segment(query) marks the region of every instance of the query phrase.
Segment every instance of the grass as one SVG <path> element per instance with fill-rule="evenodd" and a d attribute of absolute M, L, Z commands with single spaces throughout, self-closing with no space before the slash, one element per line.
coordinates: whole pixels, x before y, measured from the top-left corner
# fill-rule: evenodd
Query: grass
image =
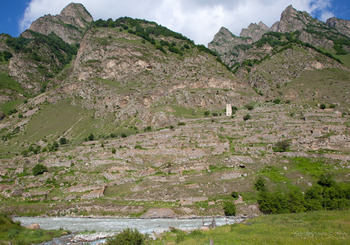
<path fill-rule="evenodd" d="M 281 89 L 283 93 L 288 94 L 294 93 L 299 94 L 299 98 L 310 105 L 315 106 L 319 103 L 329 104 L 338 103 L 341 105 L 337 107 L 337 110 L 343 111 L 348 103 L 346 99 L 349 96 L 345 93 L 350 90 L 350 78 L 348 72 L 340 69 L 332 68 L 334 69 L 325 69 L 313 71 L 306 71 L 302 73 L 299 77 L 293 80 Z M 315 96 L 315 92 L 317 92 L 317 96 Z"/>
<path fill-rule="evenodd" d="M 328 172 L 329 168 L 324 162 L 323 160 L 319 159 L 314 159 L 302 157 L 294 157 L 296 158 L 291 158 L 290 161 L 298 171 L 304 174 L 313 176 L 314 177 L 318 177 L 322 174 Z"/>
<path fill-rule="evenodd" d="M 0 73 L 0 90 L 3 90 L 7 89 L 18 92 L 23 94 L 24 92 L 24 91 L 20 84 L 9 76 L 9 75 L 4 73 Z"/>
<path fill-rule="evenodd" d="M 226 244 L 348 244 L 350 237 L 350 210 L 344 211 L 323 211 L 304 213 L 261 216 L 247 221 L 244 223 L 224 226 L 208 231 L 197 231 L 185 235 L 180 239 L 172 232 L 165 233 L 162 238 L 155 241 L 151 244 L 189 244 L 193 245 L 200 244 L 209 244 L 210 240 L 215 244 L 225 245 Z"/>
<path fill-rule="evenodd" d="M 11 101 L 1 104 L 0 105 L 0 111 L 1 111 L 7 115 L 9 115 L 11 110 L 15 109 L 19 104 L 23 102 L 23 100 L 11 100 Z"/>
<path fill-rule="evenodd" d="M 6 215 L 0 214 L 0 245 L 3 244 L 36 244 L 51 240 L 56 237 L 61 236 L 68 233 L 62 230 L 54 230 L 46 231 L 41 229 L 33 230 L 27 229 L 21 226 L 19 222 L 14 222 L 8 217 Z"/>
<path fill-rule="evenodd" d="M 76 105 L 72 105 L 69 100 L 63 100 L 55 104 L 46 104 L 42 105 L 39 111 L 34 115 L 32 117 L 25 129 L 9 141 L 9 146 L 0 147 L 0 152 L 3 154 L 8 151 L 21 151 L 24 149 L 19 147 L 18 142 L 21 142 L 23 146 L 27 145 L 34 144 L 41 140 L 47 141 L 49 143 L 56 141 L 61 137 L 65 137 L 69 140 L 69 144 L 79 144 L 92 133 L 97 137 L 101 135 L 108 135 L 116 130 L 117 126 L 114 122 L 114 118 L 113 115 L 109 115 L 104 118 L 94 118 L 94 111 L 84 109 L 78 102 Z M 4 111 L 9 110 L 22 101 L 13 101 L 14 104 L 7 104 Z M 128 131 L 127 135 L 130 134 Z"/>

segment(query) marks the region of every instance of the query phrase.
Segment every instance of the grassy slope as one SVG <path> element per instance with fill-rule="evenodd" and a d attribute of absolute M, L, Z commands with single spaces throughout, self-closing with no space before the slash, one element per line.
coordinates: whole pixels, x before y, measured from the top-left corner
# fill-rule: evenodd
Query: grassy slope
<path fill-rule="evenodd" d="M 293 96 L 298 95 L 299 99 L 297 97 L 296 99 L 303 103 L 306 103 L 313 106 L 317 105 L 319 103 L 323 103 L 327 104 L 338 103 L 343 110 L 348 107 L 349 102 L 347 92 L 350 91 L 350 77 L 348 72 L 344 70 L 336 69 L 325 69 L 321 70 L 311 71 L 306 71 L 301 74 L 301 76 L 293 80 L 284 88 L 279 89 L 289 96 Z"/>
<path fill-rule="evenodd" d="M 294 214 L 287 214 L 263 216 L 249 220 L 242 224 L 235 224 L 231 226 L 223 226 L 207 232 L 197 232 L 184 236 L 184 240 L 177 244 L 189 244 L 193 245 L 200 244 L 208 244 L 211 238 L 215 244 L 225 245 L 226 244 L 348 244 L 350 237 L 350 210 L 345 211 L 324 211 Z M 155 241 L 154 244 L 175 244 L 176 239 L 181 241 L 181 235 L 169 232 L 160 240 Z"/>
<path fill-rule="evenodd" d="M 0 213 L 0 244 L 31 244 L 35 243 L 35 244 L 51 240 L 55 237 L 61 236 L 67 233 L 62 230 L 56 231 L 58 230 L 53 230 L 47 231 L 39 229 L 37 230 L 33 230 L 27 229 L 21 226 L 19 222 L 14 222 L 8 217 Z"/>

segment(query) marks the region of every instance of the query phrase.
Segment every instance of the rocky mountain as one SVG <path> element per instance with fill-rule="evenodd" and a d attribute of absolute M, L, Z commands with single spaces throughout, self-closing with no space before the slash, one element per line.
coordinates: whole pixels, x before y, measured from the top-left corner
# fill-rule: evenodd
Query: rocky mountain
<path fill-rule="evenodd" d="M 93 19 L 91 15 L 85 8 L 82 4 L 71 3 L 63 9 L 59 15 L 51 16 L 53 15 L 47 15 L 38 19 L 32 23 L 29 30 L 46 35 L 48 35 L 53 32 L 63 40 L 69 44 L 79 43 L 83 37 L 87 29 L 93 21 Z M 32 38 L 31 37 L 30 33 L 25 32 L 21 35 L 28 38 Z"/>
<path fill-rule="evenodd" d="M 258 24 L 254 23 L 250 24 L 247 28 L 242 29 L 240 36 L 241 37 L 251 38 L 253 42 L 255 42 L 259 40 L 263 35 L 264 34 L 269 31 L 269 27 L 264 24 L 263 22 L 259 22 Z"/>
<path fill-rule="evenodd" d="M 347 36 L 348 37 L 350 37 L 350 22 L 347 20 L 339 19 L 335 17 L 333 17 L 329 19 L 328 18 L 327 22 L 326 22 L 329 27 L 334 28 L 341 33 Z"/>
<path fill-rule="evenodd" d="M 341 59 L 346 62 L 350 44 L 349 36 L 346 37 L 349 21 L 332 18 L 325 23 L 311 17 L 308 13 L 299 11 L 289 6 L 282 12 L 280 21 L 276 22 L 271 28 L 267 28 L 263 23 L 258 24 L 251 24 L 248 29 L 242 29 L 241 36 L 234 39 L 230 36 L 230 31 L 222 27 L 208 47 L 212 50 L 218 53 L 220 58 L 239 76 L 248 76 L 249 83 L 256 87 L 261 93 L 268 94 L 274 94 L 274 87 L 280 87 L 284 83 L 289 82 L 298 77 L 306 70 L 310 70 L 328 68 L 337 68 L 347 70 L 347 64 L 342 63 Z M 295 54 L 304 49 L 308 54 L 314 54 L 314 58 L 310 59 L 303 55 L 288 56 L 289 50 L 293 50 Z M 294 69 L 289 69 L 293 66 L 287 65 L 284 67 L 282 72 L 276 72 L 281 68 L 281 64 L 295 64 Z M 269 60 L 275 58 L 279 63 L 272 64 Z M 307 60 L 311 61 L 310 66 L 303 63 Z M 269 64 L 268 71 L 261 68 Z M 300 66 L 297 64 L 304 64 Z"/>
<path fill-rule="evenodd" d="M 0 198 L 0 212 L 19 215 L 79 216 L 98 215 L 137 217 L 192 217 L 198 215 L 223 215 L 223 203 L 233 201 L 230 193 L 239 191 L 240 198 L 235 200 L 239 214 L 259 215 L 256 203 L 258 195 L 252 184 L 259 177 L 263 177 L 271 189 L 278 188 L 287 189 L 295 185 L 303 191 L 314 183 L 321 173 L 333 173 L 339 181 L 347 181 L 349 174 L 349 104 L 350 78 L 348 22 L 332 18 L 326 24 L 315 19 L 308 14 L 289 7 L 282 13 L 281 20 L 273 26 L 274 32 L 262 23 L 252 24 L 237 37 L 223 26 L 208 47 L 196 45 L 189 39 L 154 22 L 126 17 L 93 21 L 91 16 L 81 4 L 70 4 L 57 16 L 45 16 L 34 22 L 30 29 L 17 38 L 6 35 L 0 35 Z M 232 115 L 226 116 L 226 104 L 231 104 Z M 45 165 L 42 172 L 34 171 L 37 164 Z M 280 149 L 282 143 L 288 147 Z"/>
<path fill-rule="evenodd" d="M 294 9 L 292 5 L 290 5 L 282 12 L 280 20 L 271 26 L 270 31 L 276 32 L 280 32 L 284 33 L 289 32 L 293 32 L 299 30 L 299 31 L 305 29 L 310 25 L 317 25 L 322 23 L 312 17 L 306 12 L 296 11 L 298 10 Z"/>

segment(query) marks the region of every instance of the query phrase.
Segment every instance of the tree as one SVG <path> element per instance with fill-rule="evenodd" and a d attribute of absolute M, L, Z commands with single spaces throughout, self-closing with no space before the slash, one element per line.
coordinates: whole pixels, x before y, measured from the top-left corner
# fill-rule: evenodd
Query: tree
<path fill-rule="evenodd" d="M 266 182 L 264 178 L 260 176 L 256 181 L 254 184 L 254 188 L 258 191 L 263 191 L 263 192 L 267 191 L 267 186 L 266 188 L 265 182 Z"/>
<path fill-rule="evenodd" d="M 288 193 L 288 198 L 289 212 L 294 213 L 306 212 L 306 203 L 302 192 L 298 190 L 293 190 Z"/>
<path fill-rule="evenodd" d="M 326 105 L 322 103 L 321 105 L 320 103 L 320 109 L 324 110 L 326 107 Z"/>
<path fill-rule="evenodd" d="M 67 144 L 67 139 L 63 137 L 59 139 L 60 144 L 62 145 Z"/>
<path fill-rule="evenodd" d="M 290 146 L 290 142 L 287 140 L 282 140 L 284 141 L 280 141 L 276 143 L 273 149 L 276 152 L 286 152 Z"/>
<path fill-rule="evenodd" d="M 37 164 L 33 167 L 32 172 L 34 176 L 35 176 L 45 173 L 43 172 L 48 172 L 48 171 L 47 167 L 41 164 Z"/>
<path fill-rule="evenodd" d="M 336 185 L 336 183 L 331 174 L 321 174 L 321 175 L 318 181 L 317 180 L 317 184 L 318 184 L 323 187 L 331 187 Z"/>
<path fill-rule="evenodd" d="M 108 239 L 106 244 L 109 245 L 141 245 L 145 243 L 146 237 L 142 234 L 136 229 L 127 228 L 117 235 L 115 237 Z"/>
<path fill-rule="evenodd" d="M 229 201 L 227 202 L 225 202 L 224 205 L 224 212 L 226 216 L 232 216 L 236 215 L 236 207 L 234 203 Z"/>
<path fill-rule="evenodd" d="M 93 141 L 95 137 L 93 133 L 89 133 L 91 134 L 88 136 L 88 139 L 89 141 Z"/>

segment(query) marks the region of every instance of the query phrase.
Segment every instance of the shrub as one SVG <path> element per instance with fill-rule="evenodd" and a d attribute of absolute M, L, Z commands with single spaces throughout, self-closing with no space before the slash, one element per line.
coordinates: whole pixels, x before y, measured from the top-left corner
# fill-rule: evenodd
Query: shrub
<path fill-rule="evenodd" d="M 59 143 L 62 145 L 67 144 L 67 139 L 63 137 L 59 139 Z"/>
<path fill-rule="evenodd" d="M 324 110 L 326 107 L 326 105 L 322 103 L 321 105 L 320 103 L 320 109 Z"/>
<path fill-rule="evenodd" d="M 286 152 L 290 146 L 290 142 L 287 140 L 282 140 L 284 141 L 280 141 L 276 143 L 275 144 L 273 148 L 274 152 Z"/>
<path fill-rule="evenodd" d="M 252 119 L 251 118 L 251 116 L 252 115 L 248 114 L 244 116 L 243 119 L 245 121 Z"/>
<path fill-rule="evenodd" d="M 147 126 L 144 130 L 144 132 L 148 132 L 152 130 L 151 126 Z"/>
<path fill-rule="evenodd" d="M 206 117 L 210 115 L 210 112 L 209 111 L 205 111 L 204 114 L 205 118 Z"/>
<path fill-rule="evenodd" d="M 53 145 L 48 145 L 49 151 L 57 151 L 59 147 L 59 145 L 56 141 L 51 144 Z"/>
<path fill-rule="evenodd" d="M 145 243 L 146 237 L 142 234 L 136 229 L 127 228 L 117 235 L 115 237 L 108 239 L 106 244 L 109 245 L 140 245 Z"/>
<path fill-rule="evenodd" d="M 35 176 L 45 173 L 43 172 L 48 172 L 48 171 L 47 167 L 41 164 L 37 164 L 33 167 L 32 172 L 34 176 Z"/>
<path fill-rule="evenodd" d="M 95 137 L 93 133 L 90 133 L 90 134 L 87 139 L 90 141 L 93 141 Z"/>
<path fill-rule="evenodd" d="M 323 187 L 332 187 L 336 185 L 336 183 L 331 174 L 322 174 L 317 182 L 317 184 Z"/>
<path fill-rule="evenodd" d="M 124 138 L 128 137 L 127 136 L 125 133 L 121 133 L 121 137 Z"/>
<path fill-rule="evenodd" d="M 248 105 L 245 105 L 245 108 L 248 110 L 253 110 L 254 108 L 254 106 L 250 104 L 246 104 Z"/>
<path fill-rule="evenodd" d="M 280 104 L 281 100 L 277 98 L 278 99 L 273 100 L 273 103 L 276 104 Z"/>
<path fill-rule="evenodd" d="M 116 153 L 116 149 L 114 148 L 112 148 L 112 154 L 115 154 Z"/>
<path fill-rule="evenodd" d="M 233 192 L 232 191 L 231 196 L 236 199 L 237 197 L 238 199 L 239 193 L 237 192 Z"/>
<path fill-rule="evenodd" d="M 226 216 L 232 216 L 236 215 L 236 207 L 234 203 L 232 202 L 225 202 L 224 205 L 224 211 Z"/>
<path fill-rule="evenodd" d="M 328 210 L 341 209 L 345 209 L 350 207 L 350 188 L 343 185 L 339 184 L 333 180 L 332 176 L 328 174 L 329 175 L 321 175 L 317 184 L 309 189 L 303 194 L 300 190 L 294 189 L 286 193 L 276 192 L 260 191 L 258 201 L 260 210 L 264 213 L 270 214 L 285 213 L 295 213 L 307 211 L 320 210 L 324 209 Z"/>
<path fill-rule="evenodd" d="M 262 177 L 260 176 L 256 181 L 254 184 L 254 188 L 258 191 L 267 191 L 267 189 L 266 184 L 265 186 L 266 180 Z"/>

